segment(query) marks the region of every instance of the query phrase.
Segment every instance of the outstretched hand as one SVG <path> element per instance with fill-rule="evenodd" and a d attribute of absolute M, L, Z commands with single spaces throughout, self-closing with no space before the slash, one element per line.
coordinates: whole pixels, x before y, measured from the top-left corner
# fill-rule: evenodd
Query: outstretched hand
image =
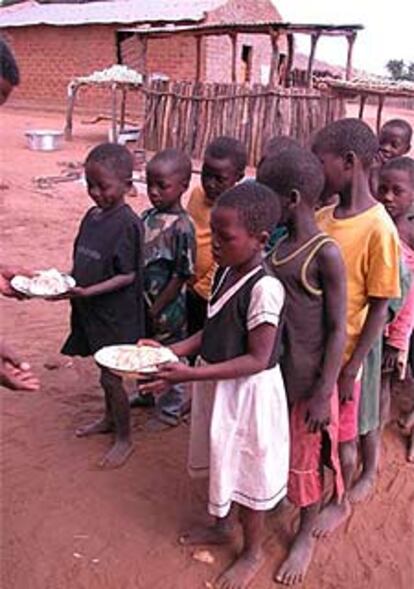
<path fill-rule="evenodd" d="M 170 363 L 164 364 L 158 367 L 157 376 L 161 379 L 167 381 L 172 384 L 182 383 L 190 381 L 194 379 L 194 368 L 185 364 L 181 362 L 172 362 Z"/>
<path fill-rule="evenodd" d="M 1 385 L 13 390 L 37 391 L 40 387 L 40 383 L 38 379 L 33 373 L 30 366 L 27 362 L 23 362 L 15 351 L 4 343 L 1 345 L 0 368 L 0 383 Z"/>
<path fill-rule="evenodd" d="M 69 289 L 65 292 L 61 294 L 56 295 L 52 295 L 45 297 L 44 296 L 45 300 L 53 302 L 58 301 L 66 300 L 74 298 L 82 298 L 87 296 L 87 292 L 85 287 L 76 286 Z"/>
<path fill-rule="evenodd" d="M 4 296 L 11 298 L 15 298 L 21 300 L 29 298 L 21 293 L 17 292 L 11 285 L 11 281 L 14 276 L 19 275 L 30 277 L 34 277 L 34 272 L 24 268 L 17 266 L 10 267 L 6 267 L 2 266 L 0 269 L 0 293 Z"/>

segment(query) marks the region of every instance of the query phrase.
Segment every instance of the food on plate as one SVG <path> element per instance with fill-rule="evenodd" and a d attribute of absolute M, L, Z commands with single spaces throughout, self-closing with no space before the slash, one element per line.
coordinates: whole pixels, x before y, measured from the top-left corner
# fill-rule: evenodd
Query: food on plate
<path fill-rule="evenodd" d="M 169 348 L 163 347 L 154 347 L 145 345 L 141 346 L 129 345 L 119 345 L 115 346 L 108 346 L 101 349 L 94 356 L 97 363 L 112 370 L 128 373 L 147 373 L 156 372 L 158 365 L 169 362 L 174 362 L 179 361 L 177 357 Z"/>
<path fill-rule="evenodd" d="M 60 272 L 55 268 L 37 272 L 32 278 L 18 275 L 14 277 L 11 282 L 12 287 L 21 292 L 29 296 L 55 296 L 67 292 L 71 287 L 75 286 L 75 282 L 73 278 Z"/>

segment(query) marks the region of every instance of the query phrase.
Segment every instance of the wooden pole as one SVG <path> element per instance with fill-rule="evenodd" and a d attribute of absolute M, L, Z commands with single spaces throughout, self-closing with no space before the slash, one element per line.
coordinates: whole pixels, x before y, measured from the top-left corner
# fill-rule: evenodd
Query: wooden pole
<path fill-rule="evenodd" d="M 279 54 L 279 48 L 278 44 L 279 34 L 278 32 L 272 31 L 270 35 L 271 39 L 272 50 L 270 70 L 269 78 L 269 82 L 270 86 L 274 86 L 278 85 L 278 76 Z"/>
<path fill-rule="evenodd" d="M 118 139 L 117 134 L 117 85 L 115 82 L 111 87 L 111 114 L 112 136 L 112 142 L 116 144 Z"/>
<path fill-rule="evenodd" d="M 294 37 L 292 33 L 288 33 L 287 36 L 287 44 L 288 50 L 287 63 L 285 73 L 285 78 L 284 83 L 286 87 L 290 85 L 290 74 L 292 70 L 294 63 L 294 56 L 295 48 Z"/>
<path fill-rule="evenodd" d="M 363 94 L 360 97 L 360 102 L 359 113 L 358 115 L 359 119 L 363 119 L 363 115 L 365 104 L 367 99 L 367 95 Z"/>
<path fill-rule="evenodd" d="M 121 86 L 121 93 L 122 91 L 121 98 L 121 103 L 120 124 L 120 131 L 123 131 L 125 127 L 126 106 L 127 94 L 127 89 L 125 86 Z"/>
<path fill-rule="evenodd" d="M 316 51 L 316 46 L 320 36 L 320 33 L 313 33 L 311 36 L 311 47 L 308 64 L 306 80 L 307 82 L 307 87 L 309 88 L 313 87 L 312 86 L 313 64 Z"/>
<path fill-rule="evenodd" d="M 237 33 L 233 33 L 229 35 L 231 40 L 232 46 L 232 60 L 231 79 L 232 83 L 237 83 Z"/>
<path fill-rule="evenodd" d="M 143 83 L 146 84 L 148 76 L 147 61 L 147 56 L 148 40 L 146 36 L 137 34 L 138 39 L 141 51 L 140 52 L 139 61 L 140 65 L 141 73 L 143 77 Z"/>
<path fill-rule="evenodd" d="M 65 136 L 65 140 L 69 141 L 72 140 L 73 118 L 73 114 L 76 98 L 76 94 L 78 89 L 77 85 L 71 82 L 68 86 L 68 99 L 66 117 L 66 122 L 64 132 Z"/>
<path fill-rule="evenodd" d="M 203 36 L 200 35 L 196 36 L 196 81 L 199 82 L 201 81 L 201 57 L 202 41 L 202 37 Z"/>
<path fill-rule="evenodd" d="M 385 101 L 385 95 L 379 95 L 378 98 L 377 116 L 376 121 L 376 129 L 378 136 L 380 131 L 381 125 L 382 112 Z"/>
<path fill-rule="evenodd" d="M 347 55 L 346 72 L 346 80 L 350 80 L 352 75 L 352 59 L 354 44 L 357 36 L 355 32 L 351 35 L 347 35 L 348 49 Z"/>

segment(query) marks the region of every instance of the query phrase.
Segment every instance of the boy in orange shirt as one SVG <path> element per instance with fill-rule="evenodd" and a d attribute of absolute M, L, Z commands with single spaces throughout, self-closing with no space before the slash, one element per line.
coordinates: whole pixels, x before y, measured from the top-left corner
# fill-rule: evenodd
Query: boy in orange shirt
<path fill-rule="evenodd" d="M 222 136 L 213 140 L 206 148 L 201 175 L 201 186 L 195 188 L 192 192 L 187 206 L 187 210 L 196 228 L 196 238 L 197 250 L 195 268 L 195 279 L 187 288 L 187 310 L 189 335 L 195 333 L 203 328 L 206 314 L 206 310 L 213 276 L 216 266 L 213 259 L 211 241 L 210 217 L 212 208 L 217 198 L 226 190 L 232 187 L 243 178 L 247 161 L 247 152 L 242 143 L 236 139 L 226 136 Z"/>
<path fill-rule="evenodd" d="M 324 198 L 336 194 L 340 195 L 338 204 L 321 209 L 317 214 L 318 226 L 337 241 L 341 248 L 347 272 L 347 342 L 338 383 L 340 399 L 339 434 L 339 449 L 345 488 L 345 499 L 340 503 L 333 499 L 322 512 L 314 533 L 318 536 L 326 536 L 350 515 L 350 506 L 348 496 L 352 483 L 357 461 L 358 411 L 361 388 L 360 375 L 362 363 L 384 328 L 387 315 L 388 299 L 400 296 L 399 275 L 399 241 L 397 231 L 384 207 L 372 197 L 369 186 L 370 169 L 378 148 L 377 138 L 367 124 L 358 119 L 343 119 L 328 125 L 316 135 L 312 148 L 324 167 L 325 178 Z"/>

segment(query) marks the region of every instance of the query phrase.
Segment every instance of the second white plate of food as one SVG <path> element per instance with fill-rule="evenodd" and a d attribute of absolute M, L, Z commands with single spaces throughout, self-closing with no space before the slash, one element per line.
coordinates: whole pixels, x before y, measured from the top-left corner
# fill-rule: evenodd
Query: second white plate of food
<path fill-rule="evenodd" d="M 169 348 L 163 347 L 156 347 L 144 345 L 140 346 L 126 344 L 124 345 L 116 345 L 103 347 L 95 353 L 94 358 L 99 365 L 107 368 L 118 375 L 131 378 L 136 378 L 149 377 L 157 372 L 159 365 L 171 362 L 179 362 L 178 358 Z"/>

